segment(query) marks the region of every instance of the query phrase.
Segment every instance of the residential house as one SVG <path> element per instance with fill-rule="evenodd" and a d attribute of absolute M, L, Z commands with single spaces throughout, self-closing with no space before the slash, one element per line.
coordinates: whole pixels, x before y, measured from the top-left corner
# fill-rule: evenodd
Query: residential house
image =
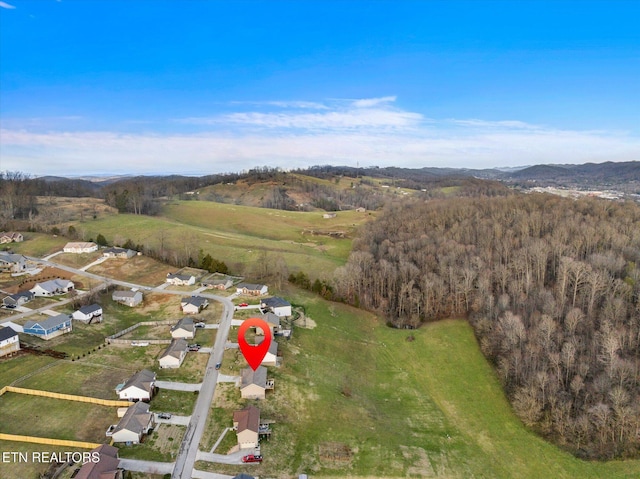
<path fill-rule="evenodd" d="M 175 325 L 171 327 L 171 334 L 173 338 L 193 339 L 195 336 L 195 328 L 193 318 L 189 317 L 182 317 Z"/>
<path fill-rule="evenodd" d="M 328 219 L 335 218 L 337 214 L 332 212 L 330 213 L 324 213 L 323 216 L 324 219 Z"/>
<path fill-rule="evenodd" d="M 21 306 L 26 303 L 32 300 L 36 296 L 30 291 L 22 291 L 17 293 L 7 296 L 3 299 L 3 305 L 6 307 L 16 307 Z"/>
<path fill-rule="evenodd" d="M 112 295 L 112 300 L 124 304 L 131 307 L 134 307 L 142 303 L 143 295 L 141 291 L 136 291 L 131 290 L 127 291 L 114 291 Z"/>
<path fill-rule="evenodd" d="M 0 244 L 4 244 L 14 242 L 21 242 L 25 239 L 24 238 L 22 234 L 17 232 L 1 232 L 0 235 Z"/>
<path fill-rule="evenodd" d="M 196 314 L 200 312 L 207 307 L 209 303 L 207 299 L 199 296 L 194 296 L 190 297 L 184 298 L 181 301 L 181 306 L 183 313 L 188 314 Z"/>
<path fill-rule="evenodd" d="M 118 247 L 111 247 L 103 250 L 103 256 L 107 258 L 119 258 L 128 259 L 136 255 L 137 253 L 136 251 L 129 249 L 122 248 Z"/>
<path fill-rule="evenodd" d="M 245 399 L 265 399 L 267 389 L 274 389 L 274 380 L 267 380 L 267 368 L 263 366 L 259 366 L 255 371 L 252 368 L 248 367 L 242 370 L 241 377 L 241 397 Z"/>
<path fill-rule="evenodd" d="M 121 400 L 136 401 L 150 401 L 154 394 L 155 390 L 156 374 L 148 369 L 143 369 L 132 376 L 120 387 L 116 390 Z"/>
<path fill-rule="evenodd" d="M 241 410 L 235 411 L 233 415 L 233 426 L 236 431 L 238 445 L 240 449 L 253 449 L 259 445 L 259 434 L 260 410 L 254 406 L 249 406 Z"/>
<path fill-rule="evenodd" d="M 266 295 L 268 292 L 268 285 L 258 284 L 244 283 L 240 283 L 236 286 L 236 290 L 238 294 L 257 296 Z"/>
<path fill-rule="evenodd" d="M 261 300 L 261 308 L 269 310 L 276 315 L 280 317 L 287 317 L 292 315 L 292 311 L 291 304 L 287 301 L 282 298 L 278 297 L 269 297 Z"/>
<path fill-rule="evenodd" d="M 79 310 L 72 312 L 72 319 L 80 321 L 87 323 L 96 322 L 102 322 L 102 317 L 103 311 L 101 306 L 97 304 L 82 306 Z"/>
<path fill-rule="evenodd" d="M 201 281 L 202 286 L 216 289 L 221 290 L 225 290 L 233 286 L 233 280 L 226 278 L 215 278 L 213 279 L 209 279 Z"/>
<path fill-rule="evenodd" d="M 75 479 L 123 479 L 125 471 L 119 467 L 118 448 L 107 444 L 103 444 L 90 451 L 93 459 L 83 463 L 81 467 L 75 475 Z"/>
<path fill-rule="evenodd" d="M 36 283 L 34 287 L 29 290 L 37 297 L 45 297 L 59 295 L 67 293 L 73 290 L 75 285 L 72 281 L 64 279 L 59 278 L 50 280 L 40 283 Z"/>
<path fill-rule="evenodd" d="M 273 339 L 270 344 L 269 349 L 262 361 L 261 364 L 265 366 L 278 366 L 278 343 Z"/>
<path fill-rule="evenodd" d="M 20 350 L 20 346 L 18 333 L 9 327 L 0 327 L 0 357 L 11 355 Z"/>
<path fill-rule="evenodd" d="M 50 316 L 43 320 L 33 321 L 27 321 L 24 325 L 24 333 L 30 334 L 42 338 L 40 339 L 48 340 L 61 335 L 72 331 L 72 321 L 70 316 L 66 314 L 60 314 L 56 316 Z"/>
<path fill-rule="evenodd" d="M 4 251 L 0 253 L 0 272 L 19 273 L 27 269 L 27 259 L 23 255 L 17 254 L 12 254 Z"/>
<path fill-rule="evenodd" d="M 358 207 L 354 210 L 359 213 L 363 213 L 366 212 L 366 208 L 362 207 Z"/>
<path fill-rule="evenodd" d="M 264 320 L 269 326 L 270 331 L 274 335 L 280 333 L 280 317 L 270 312 L 266 313 L 267 314 L 262 314 L 260 319 Z M 261 335 L 265 335 L 260 328 L 256 328 L 256 334 Z"/>
<path fill-rule="evenodd" d="M 195 284 L 196 278 L 192 275 L 184 275 L 175 273 L 168 273 L 167 275 L 166 282 L 175 285 L 182 285 L 186 286 Z"/>
<path fill-rule="evenodd" d="M 136 444 L 140 443 L 144 435 L 148 434 L 149 430 L 153 428 L 154 424 L 154 416 L 149 410 L 149 405 L 143 401 L 139 401 L 130 406 L 111 433 L 112 441 L 118 443 Z"/>
<path fill-rule="evenodd" d="M 64 246 L 63 251 L 66 253 L 90 253 L 98 250 L 98 245 L 93 242 L 69 242 Z"/>
<path fill-rule="evenodd" d="M 183 361 L 186 355 L 188 346 L 185 339 L 179 338 L 181 339 L 173 339 L 171 343 L 159 359 L 160 368 L 179 368 Z"/>

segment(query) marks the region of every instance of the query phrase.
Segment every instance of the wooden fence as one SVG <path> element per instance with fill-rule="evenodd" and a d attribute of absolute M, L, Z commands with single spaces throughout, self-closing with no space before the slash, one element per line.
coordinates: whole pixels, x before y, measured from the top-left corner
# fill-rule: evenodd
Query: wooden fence
<path fill-rule="evenodd" d="M 128 401 L 110 400 L 81 396 L 59 393 L 23 388 L 12 386 L 5 386 L 0 391 L 0 395 L 1 395 L 7 392 L 11 392 L 19 394 L 38 396 L 64 400 L 88 403 L 111 407 L 128 407 L 132 404 Z"/>

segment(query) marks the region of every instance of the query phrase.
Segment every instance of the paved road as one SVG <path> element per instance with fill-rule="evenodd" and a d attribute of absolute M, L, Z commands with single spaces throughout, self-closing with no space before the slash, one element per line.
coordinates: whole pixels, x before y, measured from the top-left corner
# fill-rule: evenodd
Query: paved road
<path fill-rule="evenodd" d="M 228 298 L 212 295 L 202 295 L 222 303 L 224 310 L 222 316 L 213 351 L 208 362 L 202 386 L 192 414 L 192 418 L 183 439 L 176 461 L 175 467 L 172 473 L 172 479 L 186 479 L 191 478 L 198 451 L 199 445 L 204 429 L 207 417 L 213 398 L 218 377 L 218 372 L 215 368 L 216 363 L 221 362 L 233 315 L 233 304 Z"/>

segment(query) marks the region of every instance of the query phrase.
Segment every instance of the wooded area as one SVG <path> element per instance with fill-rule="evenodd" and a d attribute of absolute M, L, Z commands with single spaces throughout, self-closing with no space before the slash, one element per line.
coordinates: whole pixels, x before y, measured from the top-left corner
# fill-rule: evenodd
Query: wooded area
<path fill-rule="evenodd" d="M 532 194 L 490 198 L 435 200 L 390 205 L 378 220 L 365 226 L 347 264 L 335 273 L 336 293 L 350 303 L 383 313 L 393 327 L 418 327 L 422 322 L 459 315 L 468 315 L 485 354 L 493 362 L 515 410 L 524 423 L 579 456 L 591 458 L 637 457 L 640 444 L 640 243 L 640 207 L 630 202 L 620 203 L 596 199 L 571 200 L 547 195 Z"/>

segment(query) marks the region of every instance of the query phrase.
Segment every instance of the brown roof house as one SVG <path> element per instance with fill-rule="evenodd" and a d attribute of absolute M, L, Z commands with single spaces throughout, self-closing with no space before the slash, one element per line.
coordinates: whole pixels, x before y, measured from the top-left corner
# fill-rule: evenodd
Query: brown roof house
<path fill-rule="evenodd" d="M 0 243 L 4 244 L 5 243 L 17 242 L 21 242 L 25 239 L 24 238 L 22 234 L 17 232 L 1 232 L 0 235 Z"/>
<path fill-rule="evenodd" d="M 144 369 L 131 376 L 120 388 L 119 386 L 116 390 L 120 399 L 131 401 L 150 401 L 155 391 L 156 374 L 150 370 Z"/>
<path fill-rule="evenodd" d="M 175 325 L 171 327 L 171 334 L 173 339 L 174 338 L 193 339 L 195 336 L 195 328 L 193 318 L 189 317 L 182 317 Z"/>
<path fill-rule="evenodd" d="M 273 389 L 274 385 L 273 379 L 269 380 L 267 378 L 267 368 L 263 366 L 259 366 L 255 371 L 249 367 L 242 370 L 241 383 L 241 397 L 245 399 L 265 399 L 267 389 Z"/>
<path fill-rule="evenodd" d="M 148 434 L 149 430 L 153 428 L 154 424 L 154 416 L 149 410 L 149 405 L 143 401 L 139 401 L 130 406 L 115 427 L 110 427 L 106 435 L 112 437 L 113 442 L 120 442 L 130 444 L 137 444 L 141 442 L 144 435 Z"/>
<path fill-rule="evenodd" d="M 268 292 L 268 285 L 259 284 L 243 283 L 239 283 L 236 287 L 236 292 L 239 294 L 249 295 L 256 296 L 266 295 Z"/>
<path fill-rule="evenodd" d="M 102 444 L 91 451 L 91 457 L 95 458 L 97 454 L 97 460 L 91 460 L 83 464 L 79 471 L 75 476 L 75 479 L 124 479 L 124 470 L 119 468 L 118 448 L 106 444 Z"/>
<path fill-rule="evenodd" d="M 235 411 L 233 415 L 233 426 L 236 431 L 238 445 L 240 449 L 253 449 L 258 446 L 259 438 L 260 410 L 254 406 L 249 406 L 241 410 Z"/>
<path fill-rule="evenodd" d="M 171 343 L 159 359 L 160 368 L 179 368 L 184 360 L 187 352 L 188 345 L 185 339 L 180 338 L 178 339 L 173 339 Z"/>

